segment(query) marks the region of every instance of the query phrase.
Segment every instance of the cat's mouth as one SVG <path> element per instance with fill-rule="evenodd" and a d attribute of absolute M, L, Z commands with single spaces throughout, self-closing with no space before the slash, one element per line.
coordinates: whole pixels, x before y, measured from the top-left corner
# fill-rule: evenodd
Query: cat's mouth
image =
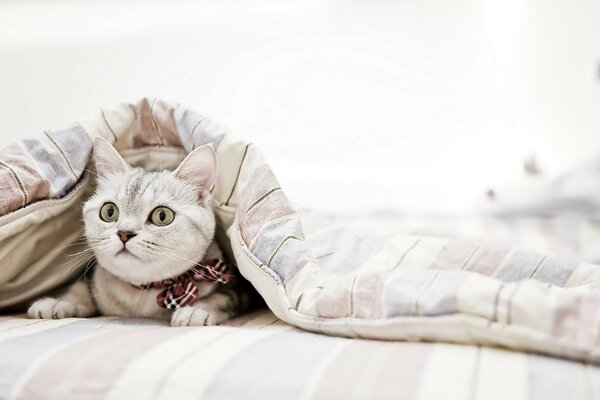
<path fill-rule="evenodd" d="M 138 258 L 131 252 L 131 251 L 124 246 L 122 246 L 124 247 L 115 254 L 118 255 L 127 255 Z"/>

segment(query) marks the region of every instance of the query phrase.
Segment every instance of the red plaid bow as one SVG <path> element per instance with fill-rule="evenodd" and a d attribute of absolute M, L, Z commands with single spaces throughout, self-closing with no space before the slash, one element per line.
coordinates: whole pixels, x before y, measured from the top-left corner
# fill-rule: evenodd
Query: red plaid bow
<path fill-rule="evenodd" d="M 198 264 L 188 271 L 178 277 L 142 285 L 136 287 L 143 290 L 156 289 L 164 289 L 156 296 L 157 303 L 160 307 L 172 310 L 185 306 L 193 304 L 198 296 L 199 291 L 194 282 L 199 282 L 203 281 L 210 282 L 218 282 L 224 284 L 228 282 L 233 276 L 230 268 L 223 260 L 217 259 L 204 260 L 202 264 Z"/>

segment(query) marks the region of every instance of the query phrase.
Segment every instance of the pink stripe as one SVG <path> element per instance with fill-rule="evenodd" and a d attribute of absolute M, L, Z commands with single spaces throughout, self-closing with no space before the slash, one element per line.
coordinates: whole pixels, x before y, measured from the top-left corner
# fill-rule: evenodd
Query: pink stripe
<path fill-rule="evenodd" d="M 378 372 L 370 382 L 365 392 L 360 394 L 368 398 L 379 399 L 377 398 L 411 399 L 418 388 L 418 383 L 421 373 L 433 345 L 416 343 L 389 343 L 357 340 L 348 345 L 328 366 L 320 377 L 318 385 L 314 395 L 314 399 L 335 399 L 348 397 L 349 385 L 355 388 L 359 386 L 361 379 L 370 374 L 365 374 L 365 368 L 376 368 Z M 382 355 L 382 350 L 386 351 Z"/>
<path fill-rule="evenodd" d="M 240 222 L 241 233 L 246 243 L 250 244 L 256 235 L 265 224 L 273 220 L 295 212 L 289 201 L 283 192 L 279 190 L 273 192 L 256 205 L 248 212 L 246 212 L 251 205 L 272 189 L 280 186 L 270 168 L 266 166 L 261 166 L 254 171 L 249 181 L 251 184 L 246 185 L 241 191 L 239 209 L 241 213 Z"/>
<path fill-rule="evenodd" d="M 0 166 L 0 186 L 2 189 L 2 194 L 0 197 L 0 216 L 37 201 L 49 198 L 50 188 L 50 184 L 34 167 L 34 162 L 18 143 L 14 143 L 0 150 L 0 161 L 5 164 L 8 168 Z M 19 185 L 22 185 L 25 192 L 24 194 Z M 14 171 L 16 178 L 13 174 Z"/>
<path fill-rule="evenodd" d="M 489 248 L 482 248 L 473 258 L 466 269 L 491 277 L 498 267 L 503 261 L 508 254 L 508 250 Z"/>
<path fill-rule="evenodd" d="M 139 147 L 157 145 L 182 146 L 176 127 L 174 116 L 174 112 L 175 108 L 162 101 L 157 101 L 144 98 L 139 102 L 131 105 L 135 115 L 136 121 L 133 134 L 134 147 Z"/>
<path fill-rule="evenodd" d="M 371 319 L 375 319 L 384 317 L 382 309 L 382 296 L 384 285 L 385 277 L 382 272 L 363 273 L 358 277 L 354 291 L 354 316 L 360 318 Z"/>
<path fill-rule="evenodd" d="M 15 397 L 22 400 L 31 399 L 53 399 L 60 400 L 70 398 L 100 399 L 105 397 L 105 393 L 115 379 L 131 361 L 149 349 L 166 340 L 171 339 L 190 331 L 186 329 L 176 329 L 168 327 L 153 327 L 151 328 L 140 328 L 97 335 L 83 341 L 74 343 L 59 351 L 41 365 L 22 387 L 22 391 Z"/>

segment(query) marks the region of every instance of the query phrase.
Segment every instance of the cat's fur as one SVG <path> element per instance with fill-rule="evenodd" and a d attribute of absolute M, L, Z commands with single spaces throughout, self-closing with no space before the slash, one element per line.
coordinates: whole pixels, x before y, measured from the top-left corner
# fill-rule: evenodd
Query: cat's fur
<path fill-rule="evenodd" d="M 204 259 L 223 257 L 214 239 L 215 218 L 210 205 L 211 199 L 210 190 L 215 182 L 217 172 L 216 154 L 210 145 L 201 146 L 190 153 L 175 171 L 149 172 L 128 165 L 109 142 L 98 138 L 95 143 L 94 156 L 98 178 L 97 192 L 83 205 L 83 216 L 86 238 L 94 253 L 97 263 L 91 279 L 77 281 L 62 297 L 40 299 L 31 306 L 28 313 L 31 318 L 54 318 L 87 317 L 99 314 L 108 315 L 169 319 L 172 326 L 203 325 L 219 324 L 247 308 L 250 302 L 248 289 L 238 277 L 226 285 L 215 282 L 195 282 L 200 294 L 194 305 L 182 307 L 174 311 L 159 307 L 156 299 L 160 289 L 142 290 L 138 286 L 179 276 Z M 157 226 L 150 221 L 149 214 L 158 206 L 169 207 L 175 214 L 173 221 L 165 226 Z M 118 208 L 118 220 L 106 223 L 100 216 L 100 208 L 108 202 L 113 202 Z M 136 235 L 123 242 L 118 232 L 130 232 Z"/>

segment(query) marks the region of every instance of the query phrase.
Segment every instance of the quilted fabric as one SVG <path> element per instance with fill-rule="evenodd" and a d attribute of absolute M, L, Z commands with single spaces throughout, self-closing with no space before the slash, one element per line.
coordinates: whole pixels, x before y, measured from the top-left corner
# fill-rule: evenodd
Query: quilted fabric
<path fill-rule="evenodd" d="M 109 139 L 130 163 L 151 169 L 174 168 L 187 152 L 200 145 L 211 142 L 217 151 L 220 173 L 214 189 L 213 205 L 218 222 L 217 236 L 229 256 L 234 258 L 242 274 L 254 285 L 278 318 L 304 329 L 332 335 L 395 340 L 436 341 L 501 346 L 600 363 L 600 266 L 503 246 L 492 241 L 448 238 L 403 233 L 374 222 L 353 227 L 352 220 L 332 223 L 325 221 L 308 235 L 298 214 L 257 147 L 240 139 L 202 115 L 184 107 L 157 100 L 144 99 L 139 102 L 106 109 L 61 131 L 50 131 L 0 150 L 0 181 L 2 185 L 0 228 L 0 307 L 27 301 L 79 274 L 79 261 L 68 256 L 79 244 L 80 226 L 78 206 L 93 189 L 93 175 L 87 172 L 92 140 L 96 135 Z M 71 250 L 56 250 L 76 243 Z"/>

